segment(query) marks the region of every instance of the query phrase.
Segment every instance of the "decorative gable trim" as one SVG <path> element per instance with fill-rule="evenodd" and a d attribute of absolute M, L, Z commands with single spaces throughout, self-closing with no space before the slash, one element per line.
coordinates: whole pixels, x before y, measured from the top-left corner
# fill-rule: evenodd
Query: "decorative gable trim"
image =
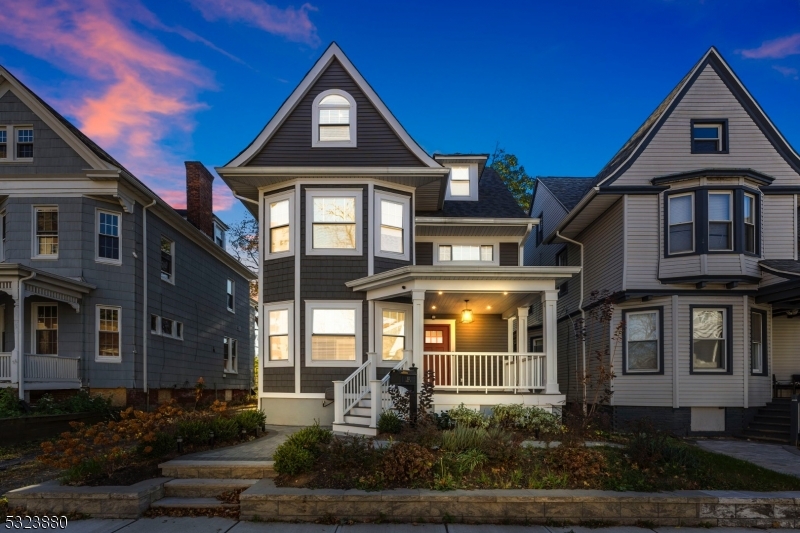
<path fill-rule="evenodd" d="M 732 70 L 715 47 L 711 47 L 679 85 L 679 90 L 672 92 L 672 99 L 656 121 L 649 127 L 649 131 L 641 138 L 636 147 L 625 160 L 603 177 L 598 179 L 598 185 L 609 185 L 627 171 L 649 144 L 706 67 L 710 66 L 720 78 L 766 137 L 791 168 L 800 174 L 800 157 L 783 136 Z M 660 109 L 666 102 L 659 105 Z M 604 174 L 604 168 L 599 175 Z"/>
<path fill-rule="evenodd" d="M 427 167 L 442 168 L 439 164 L 424 151 L 410 136 L 365 79 L 361 75 L 334 41 L 328 48 L 303 79 L 252 143 L 227 164 L 223 168 L 239 167 L 248 163 L 267 143 L 324 71 L 328 68 L 332 61 L 337 60 L 351 77 L 405 146 Z"/>

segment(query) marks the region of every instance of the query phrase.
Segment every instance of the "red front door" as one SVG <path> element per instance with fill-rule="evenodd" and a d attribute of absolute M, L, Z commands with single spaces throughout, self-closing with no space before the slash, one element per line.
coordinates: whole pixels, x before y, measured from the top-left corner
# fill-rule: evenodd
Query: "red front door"
<path fill-rule="evenodd" d="M 424 324 L 424 352 L 433 352 L 433 355 L 425 355 L 424 360 L 425 370 L 433 370 L 434 374 L 434 384 L 442 386 L 450 385 L 451 378 L 450 357 L 442 354 L 445 352 L 450 352 L 450 324 Z"/>

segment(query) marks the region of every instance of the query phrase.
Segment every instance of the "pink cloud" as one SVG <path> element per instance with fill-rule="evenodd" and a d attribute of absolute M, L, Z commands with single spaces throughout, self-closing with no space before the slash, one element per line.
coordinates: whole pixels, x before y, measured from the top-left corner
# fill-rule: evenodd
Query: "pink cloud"
<path fill-rule="evenodd" d="M 764 42 L 761 46 L 753 49 L 741 50 L 742 57 L 757 59 L 768 58 L 783 58 L 791 55 L 800 54 L 800 32 L 792 35 Z"/>
<path fill-rule="evenodd" d="M 273 34 L 280 35 L 292 41 L 305 43 L 314 46 L 318 46 L 320 42 L 315 25 L 310 20 L 308 14 L 312 11 L 317 11 L 316 7 L 306 3 L 298 9 L 291 7 L 281 9 L 260 0 L 189 0 L 202 14 L 207 20 L 212 21 L 222 19 L 245 23 Z"/>
<path fill-rule="evenodd" d="M 787 77 L 791 77 L 796 80 L 798 79 L 798 69 L 790 67 L 787 67 L 779 65 L 773 65 L 773 69 L 777 71 Z"/>
<path fill-rule="evenodd" d="M 133 31 L 131 21 L 157 28 L 159 23 L 153 14 L 135 2 L 118 0 L 27 0 L 23 2 L 8 2 L 0 12 L 0 40 L 75 76 L 69 97 L 55 102 L 61 111 L 74 118 L 81 130 L 100 144 L 166 200 L 177 205 L 185 202 L 185 174 L 181 152 L 191 145 L 190 135 L 194 128 L 193 113 L 205 107 L 196 96 L 200 90 L 214 89 L 213 73 L 196 62 L 170 52 L 154 39 Z M 233 203 L 222 199 L 218 205 L 229 206 Z"/>

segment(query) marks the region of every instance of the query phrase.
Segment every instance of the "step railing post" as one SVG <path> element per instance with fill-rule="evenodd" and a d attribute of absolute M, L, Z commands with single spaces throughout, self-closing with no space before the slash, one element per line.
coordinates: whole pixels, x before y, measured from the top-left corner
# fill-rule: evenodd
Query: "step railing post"
<path fill-rule="evenodd" d="M 791 397 L 790 408 L 790 443 L 796 447 L 798 443 L 798 433 L 800 430 L 800 402 L 798 402 L 798 395 L 794 395 Z"/>
<path fill-rule="evenodd" d="M 370 360 L 370 364 L 368 367 L 368 380 L 372 381 L 377 379 L 377 364 L 378 366 L 377 353 L 375 352 L 367 352 L 369 362 Z"/>
<path fill-rule="evenodd" d="M 370 428 L 376 428 L 379 419 L 382 413 L 383 402 L 382 395 L 382 380 L 371 380 L 369 384 L 370 386 Z"/>
<path fill-rule="evenodd" d="M 334 424 L 344 424 L 344 381 L 333 381 L 334 389 Z"/>

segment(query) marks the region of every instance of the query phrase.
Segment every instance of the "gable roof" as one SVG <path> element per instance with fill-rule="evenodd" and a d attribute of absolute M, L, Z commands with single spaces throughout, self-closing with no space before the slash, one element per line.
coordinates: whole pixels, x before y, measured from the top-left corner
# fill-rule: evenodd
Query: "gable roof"
<path fill-rule="evenodd" d="M 419 160 L 422 165 L 434 168 L 441 168 L 441 165 L 427 154 L 406 131 L 373 89 L 334 41 L 317 61 L 256 138 L 243 150 L 239 154 L 226 164 L 225 168 L 239 167 L 244 165 L 254 157 L 269 141 L 314 83 L 333 61 L 338 61 L 344 69 L 353 79 L 369 100 L 403 143 Z"/>
<path fill-rule="evenodd" d="M 541 184 L 548 189 L 564 208 L 568 212 L 574 208 L 585 194 L 588 189 L 593 185 L 595 178 L 565 177 L 537 177 L 537 182 Z"/>
<path fill-rule="evenodd" d="M 478 201 L 462 201 L 450 200 L 444 201 L 442 209 L 433 212 L 417 213 L 435 217 L 471 217 L 494 218 L 523 218 L 527 216 L 500 177 L 491 167 L 486 167 L 483 171 L 479 180 Z"/>
<path fill-rule="evenodd" d="M 647 146 L 705 68 L 710 65 L 742 106 L 781 155 L 794 170 L 800 173 L 800 157 L 786 140 L 753 97 L 747 90 L 716 48 L 712 46 L 682 79 L 630 138 L 596 176 L 595 185 L 609 185 L 625 172 Z"/>

